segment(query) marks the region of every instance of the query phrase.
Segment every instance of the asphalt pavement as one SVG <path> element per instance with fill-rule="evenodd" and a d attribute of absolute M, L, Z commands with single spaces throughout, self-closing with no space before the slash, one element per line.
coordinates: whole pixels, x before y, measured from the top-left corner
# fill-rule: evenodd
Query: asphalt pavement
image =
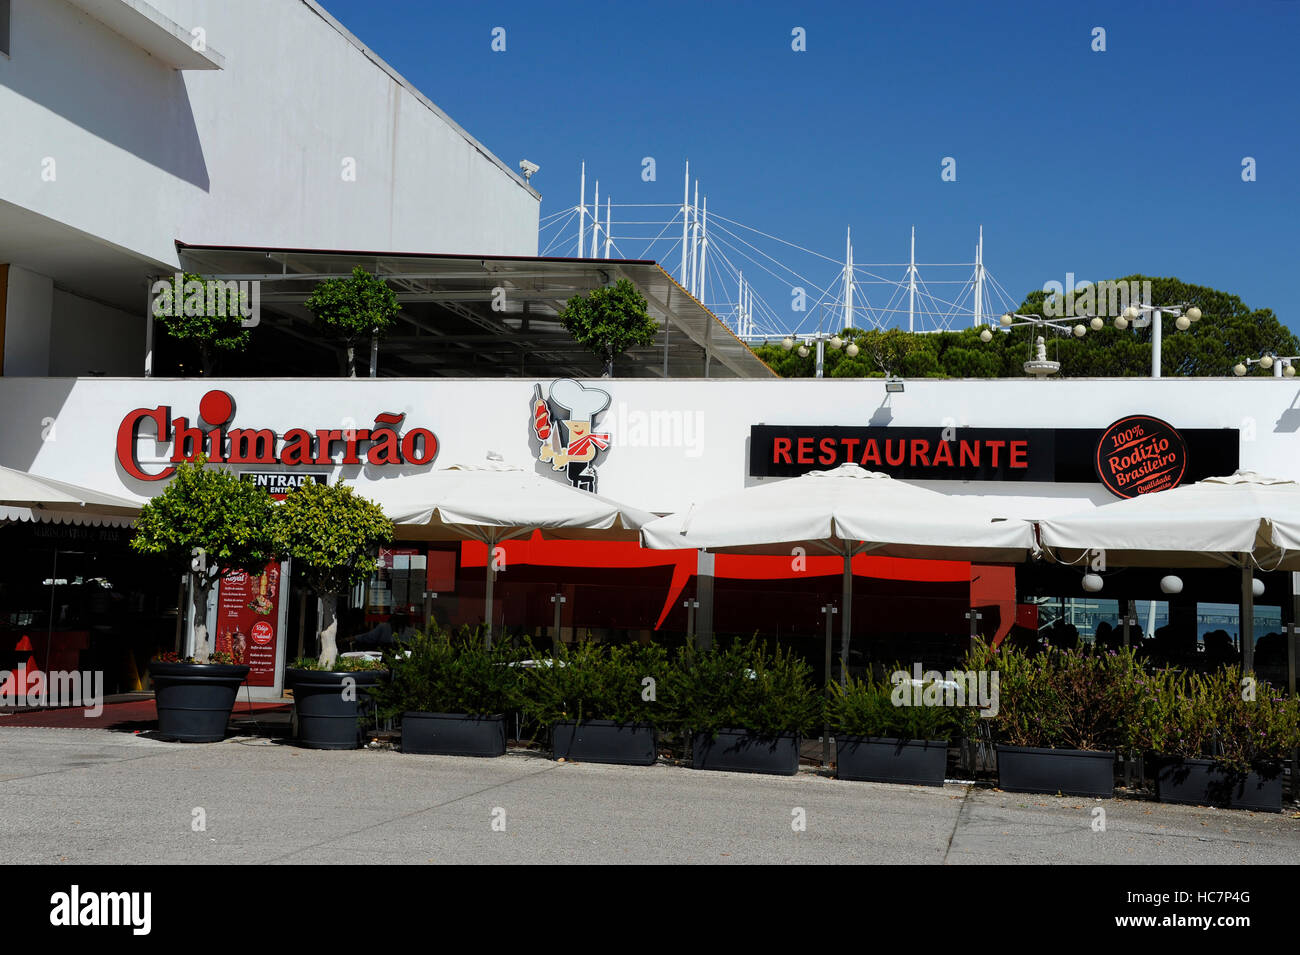
<path fill-rule="evenodd" d="M 938 788 L 840 781 L 806 769 L 794 778 L 707 772 L 676 766 L 629 767 L 555 762 L 541 754 L 519 751 L 494 759 L 405 755 L 391 750 L 313 751 L 261 736 L 234 738 L 218 744 L 177 744 L 104 729 L 0 727 L 0 852 L 7 863 L 161 863 L 932 863 L 936 864 L 1149 863 L 1177 864 L 1293 863 L 1300 859 L 1300 815 L 1291 807 L 1281 815 L 1167 805 L 1141 799 L 1096 800 L 1006 793 L 973 784 L 950 783 Z"/>

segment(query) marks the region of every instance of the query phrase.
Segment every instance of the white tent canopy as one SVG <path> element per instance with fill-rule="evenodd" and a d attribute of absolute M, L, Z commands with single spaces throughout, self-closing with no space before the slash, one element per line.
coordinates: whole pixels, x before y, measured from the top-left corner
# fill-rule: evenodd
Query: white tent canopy
<path fill-rule="evenodd" d="M 772 554 L 774 546 L 820 546 L 842 551 L 847 544 L 857 553 L 867 551 L 885 556 L 994 561 L 1021 561 L 1034 548 L 1032 526 L 1024 520 L 1000 518 L 988 503 L 953 498 L 849 463 L 829 471 L 814 471 L 799 477 L 750 487 L 733 495 L 694 505 L 685 513 L 671 515 L 647 525 L 642 532 L 643 544 L 654 549 L 692 548 Z"/>
<path fill-rule="evenodd" d="M 841 669 L 846 672 L 851 629 L 852 574 L 851 559 L 857 553 L 869 552 L 885 556 L 1001 562 L 1023 561 L 1034 548 L 1033 528 L 1027 521 L 1002 519 L 982 503 L 959 500 L 848 463 L 829 471 L 814 471 L 796 478 L 752 486 L 736 494 L 693 505 L 686 513 L 670 515 L 642 528 L 642 545 L 656 549 L 691 548 L 746 553 L 790 553 L 793 547 L 830 549 L 844 556 L 841 622 Z"/>
<path fill-rule="evenodd" d="M 492 546 L 540 530 L 544 536 L 569 539 L 614 540 L 636 540 L 640 528 L 656 516 L 547 478 L 529 470 L 503 464 L 490 464 L 482 466 L 457 465 L 422 476 L 419 501 L 390 504 L 386 509 L 405 537 L 432 540 L 474 539 Z M 494 572 L 491 553 L 486 564 L 486 635 L 491 644 Z"/>
<path fill-rule="evenodd" d="M 1230 476 L 1208 478 L 1190 485 L 1118 501 L 1087 511 L 1037 521 L 1041 543 L 1051 556 L 1065 563 L 1079 562 L 1092 550 L 1104 550 L 1107 565 L 1126 566 L 1200 567 L 1253 565 L 1266 570 L 1300 570 L 1300 484 L 1290 480 L 1271 478 L 1243 470 Z"/>
<path fill-rule="evenodd" d="M 61 481 L 0 466 L 0 519 L 19 520 L 64 520 L 83 522 L 95 518 L 132 518 L 138 515 L 142 505 L 133 501 Z"/>

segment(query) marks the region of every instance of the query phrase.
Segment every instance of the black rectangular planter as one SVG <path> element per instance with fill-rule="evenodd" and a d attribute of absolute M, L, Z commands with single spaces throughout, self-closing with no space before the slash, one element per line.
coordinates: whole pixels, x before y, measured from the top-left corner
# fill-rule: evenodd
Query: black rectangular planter
<path fill-rule="evenodd" d="M 798 733 L 760 734 L 744 729 L 719 729 L 716 734 L 698 732 L 693 735 L 692 764 L 694 769 L 784 775 L 795 775 L 798 770 L 801 737 Z"/>
<path fill-rule="evenodd" d="M 504 756 L 506 746 L 504 715 L 478 716 L 455 714 L 419 712 L 407 712 L 402 715 L 401 748 L 403 753 L 487 757 Z"/>
<path fill-rule="evenodd" d="M 1071 795 L 1098 798 L 1111 798 L 1114 792 L 1115 753 L 997 745 L 998 786 L 1004 791 Z"/>
<path fill-rule="evenodd" d="M 854 736 L 836 737 L 836 777 L 842 779 L 919 785 L 942 786 L 946 773 L 948 744 L 946 740 L 907 740 Z"/>
<path fill-rule="evenodd" d="M 565 721 L 554 724 L 551 735 L 552 740 L 553 758 L 582 762 L 592 762 L 631 765 L 651 765 L 658 761 L 655 728 L 649 723 L 619 723 L 607 720 L 585 720 L 580 723 L 573 721 Z"/>
<path fill-rule="evenodd" d="M 1156 784 L 1157 798 L 1162 802 L 1221 807 L 1259 811 L 1280 812 L 1282 808 L 1282 772 L 1265 775 L 1258 772 L 1235 773 L 1218 766 L 1213 760 L 1197 758 L 1180 759 L 1160 757 L 1157 765 Z"/>

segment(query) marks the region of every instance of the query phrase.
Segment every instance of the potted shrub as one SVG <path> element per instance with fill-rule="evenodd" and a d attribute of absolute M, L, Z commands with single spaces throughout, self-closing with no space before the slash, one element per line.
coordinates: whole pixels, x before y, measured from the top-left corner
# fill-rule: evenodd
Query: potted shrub
<path fill-rule="evenodd" d="M 200 456 L 192 463 L 180 463 L 165 490 L 142 507 L 130 545 L 135 552 L 161 555 L 188 572 L 193 603 L 193 619 L 187 655 L 168 654 L 150 663 L 149 669 L 154 685 L 160 735 L 184 742 L 211 742 L 223 739 L 237 692 L 250 670 L 247 665 L 236 665 L 227 655 L 213 655 L 206 624 L 208 598 L 220 578 L 236 572 L 258 573 L 275 554 L 267 532 L 273 504 L 268 494 L 225 470 L 206 467 L 206 459 Z"/>
<path fill-rule="evenodd" d="M 1162 674 L 1152 710 L 1148 743 L 1156 754 L 1156 794 L 1159 801 L 1277 812 L 1282 809 L 1282 764 L 1300 743 L 1300 704 L 1262 682 L 1244 681 L 1239 667 L 1233 666 L 1208 675 L 1173 672 Z"/>
<path fill-rule="evenodd" d="M 348 377 L 356 377 L 355 348 L 362 337 L 369 336 L 373 354 L 379 339 L 394 322 L 394 318 L 400 311 L 400 305 L 396 294 L 385 281 L 368 273 L 360 266 L 355 266 L 351 278 L 329 279 L 321 282 L 303 303 L 325 329 L 341 340 L 345 347 L 345 364 Z"/>
<path fill-rule="evenodd" d="M 907 685 L 909 705 L 898 705 L 898 687 L 892 679 L 854 680 L 846 684 L 832 683 L 827 716 L 836 742 L 836 777 L 843 779 L 941 786 L 945 778 L 949 739 L 960 726 L 955 710 L 941 699 L 938 705 L 911 705 L 913 686 Z M 924 694 L 935 689 L 933 683 L 916 687 L 922 700 L 930 699 Z M 905 672 L 896 665 L 894 673 Z"/>
<path fill-rule="evenodd" d="M 693 767 L 699 769 L 793 775 L 797 772 L 802 735 L 822 717 L 822 700 L 811 680 L 811 666 L 789 650 L 769 650 L 752 638 L 748 643 L 737 642 L 725 648 L 698 649 L 683 648 L 671 673 L 670 697 L 677 721 L 691 737 Z"/>
<path fill-rule="evenodd" d="M 568 301 L 558 315 L 560 322 L 578 344 L 590 351 L 603 361 L 602 377 L 613 377 L 615 360 L 632 347 L 646 347 L 654 344 L 660 333 L 659 323 L 648 313 L 646 299 L 629 279 L 619 279 L 613 286 L 595 288 L 587 294 L 575 296 Z"/>
<path fill-rule="evenodd" d="M 356 725 L 360 685 L 378 683 L 383 662 L 339 659 L 337 647 L 337 595 L 368 580 L 374 569 L 378 546 L 392 539 L 392 524 L 376 504 L 358 495 L 340 481 L 335 485 L 307 483 L 290 491 L 272 513 L 269 535 L 278 553 L 290 559 L 308 588 L 319 596 L 322 608 L 318 635 L 320 654 L 313 663 L 297 665 L 286 670 L 286 682 L 294 694 L 300 742 L 312 748 L 355 748 L 361 744 Z M 325 700 L 331 694 L 338 699 Z"/>
<path fill-rule="evenodd" d="M 362 705 L 371 701 L 370 692 L 389 676 L 384 661 L 360 657 L 342 657 L 326 668 L 317 657 L 296 660 L 286 671 L 286 682 L 293 688 L 295 737 L 298 743 L 307 748 L 331 750 L 358 749 L 363 743 L 361 728 L 365 718 Z"/>
<path fill-rule="evenodd" d="M 482 638 L 463 629 L 458 636 L 435 629 L 431 633 L 418 635 L 384 656 L 392 679 L 373 691 L 381 717 L 401 719 L 401 750 L 405 753 L 493 757 L 504 755 L 506 746 L 505 713 L 517 706 L 520 671 L 511 665 L 520 654 L 510 646 L 485 647 Z"/>
<path fill-rule="evenodd" d="M 996 669 L 999 673 L 998 713 L 986 720 L 996 749 L 999 788 L 1012 792 L 1033 792 L 1105 798 L 1113 796 L 1116 751 L 1135 752 L 1139 736 L 1144 698 L 1149 695 L 1150 683 L 1132 650 L 1112 651 L 1088 648 L 1054 649 L 1033 656 L 1009 646 L 993 652 L 981 648 L 969 656 L 966 670 Z M 969 711 L 964 718 L 970 721 L 982 718 Z"/>
<path fill-rule="evenodd" d="M 553 759 L 652 766 L 657 760 L 657 725 L 663 719 L 658 688 L 668 670 L 668 657 L 663 647 L 652 644 L 610 645 L 582 642 L 569 646 L 561 644 L 543 664 L 526 669 L 522 685 L 524 716 L 550 729 Z"/>

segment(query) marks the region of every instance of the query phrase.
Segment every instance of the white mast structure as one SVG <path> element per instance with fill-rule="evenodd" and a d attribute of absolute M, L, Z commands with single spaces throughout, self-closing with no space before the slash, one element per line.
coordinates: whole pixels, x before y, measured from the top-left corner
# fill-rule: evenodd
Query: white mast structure
<path fill-rule="evenodd" d="M 604 258 L 608 260 L 611 256 L 612 231 L 611 228 L 611 215 L 612 197 L 607 197 L 606 221 L 605 230 L 605 239 Z"/>
<path fill-rule="evenodd" d="M 592 229 L 593 233 L 590 250 L 590 256 L 595 259 L 598 255 L 600 229 L 599 208 L 599 180 L 596 180 L 595 185 L 593 209 L 592 217 L 593 221 Z"/>
<path fill-rule="evenodd" d="M 682 249 L 682 257 L 679 283 L 683 288 L 687 287 L 687 272 L 689 256 L 689 244 L 688 240 L 689 220 L 691 207 L 690 202 L 690 192 L 689 159 L 686 163 L 684 189 L 684 195 L 682 207 L 683 224 L 681 245 Z"/>
<path fill-rule="evenodd" d="M 983 325 L 984 319 L 984 270 L 982 252 L 982 224 L 979 228 L 979 234 L 976 252 L 974 292 L 973 327 L 977 328 Z"/>
<path fill-rule="evenodd" d="M 692 205 L 691 248 L 691 263 L 688 272 L 688 290 L 694 296 L 698 273 L 698 253 L 700 226 L 699 213 L 699 182 L 696 178 L 694 192 L 694 201 Z"/>
<path fill-rule="evenodd" d="M 586 215 L 585 198 L 585 161 L 581 164 L 580 181 L 580 202 L 578 208 L 578 245 L 577 258 L 584 258 L 585 238 L 585 219 Z"/>
<path fill-rule="evenodd" d="M 849 329 L 854 327 L 853 308 L 853 257 L 851 241 L 851 227 L 846 227 L 846 262 L 844 274 L 844 296 L 843 329 Z"/>
<path fill-rule="evenodd" d="M 911 230 L 911 239 L 909 263 L 907 276 L 909 295 L 908 318 L 908 332 L 914 332 L 915 304 L 917 281 L 917 275 L 915 257 L 915 226 Z"/>

